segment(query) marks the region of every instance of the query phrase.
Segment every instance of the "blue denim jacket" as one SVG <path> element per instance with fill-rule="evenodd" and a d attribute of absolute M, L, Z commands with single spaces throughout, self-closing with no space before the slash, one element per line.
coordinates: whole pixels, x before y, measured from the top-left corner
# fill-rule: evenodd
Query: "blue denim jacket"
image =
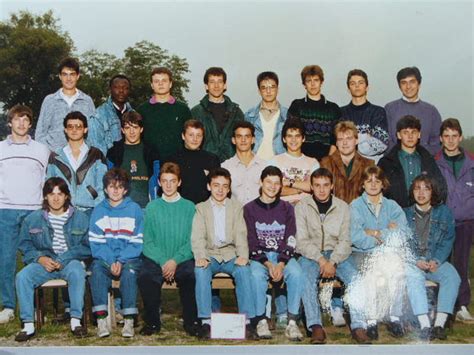
<path fill-rule="evenodd" d="M 54 234 L 53 228 L 49 221 L 47 214 L 48 212 L 42 209 L 33 212 L 25 218 L 21 228 L 20 235 L 19 249 L 23 255 L 23 259 L 26 264 L 37 262 L 38 258 L 42 256 L 47 256 L 60 263 L 64 266 L 73 260 L 85 260 L 91 256 L 91 252 L 88 240 L 88 235 L 89 219 L 85 213 L 70 207 L 68 211 L 68 218 L 64 226 L 64 234 L 68 250 L 58 256 L 54 251 L 52 245 Z"/>
<path fill-rule="evenodd" d="M 427 252 L 425 256 L 421 256 L 420 254 L 417 235 L 416 237 L 409 239 L 412 241 L 411 246 L 418 260 L 422 259 L 427 261 L 434 260 L 440 265 L 448 259 L 451 253 L 455 235 L 455 222 L 451 211 L 445 204 L 441 204 L 432 208 L 430 223 L 430 227 Z M 413 205 L 404 209 L 407 217 L 409 227 L 415 234 L 415 206 Z"/>
<path fill-rule="evenodd" d="M 253 151 L 255 153 L 257 152 L 260 146 L 263 139 L 263 131 L 261 123 L 259 114 L 261 102 L 254 107 L 250 109 L 246 112 L 244 116 L 245 120 L 252 123 L 255 127 L 255 143 Z M 283 126 L 287 117 L 288 108 L 280 105 L 280 115 L 277 122 L 273 139 L 273 146 L 274 154 L 276 155 L 284 153 L 286 151 L 282 141 L 281 135 Z"/>

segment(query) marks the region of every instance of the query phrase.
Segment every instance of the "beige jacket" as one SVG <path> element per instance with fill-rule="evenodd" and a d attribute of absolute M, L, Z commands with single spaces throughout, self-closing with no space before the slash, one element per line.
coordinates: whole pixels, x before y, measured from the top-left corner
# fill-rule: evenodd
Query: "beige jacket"
<path fill-rule="evenodd" d="M 209 199 L 196 205 L 196 211 L 193 222 L 191 241 L 191 245 L 195 260 L 203 258 L 210 260 L 211 256 L 219 262 L 227 261 L 239 256 L 248 259 L 249 255 L 246 224 L 243 215 L 243 206 L 235 199 L 226 199 L 226 243 L 219 247 L 215 245 L 214 217 L 210 197 Z"/>
<path fill-rule="evenodd" d="M 332 205 L 327 212 L 325 219 L 322 221 L 316 204 L 312 196 L 307 196 L 297 204 L 295 208 L 297 229 L 296 238 L 296 251 L 303 256 L 309 259 L 316 261 L 321 257 L 323 251 L 333 251 L 329 260 L 339 264 L 348 258 L 352 251 L 351 246 L 351 240 L 349 231 L 350 227 L 350 211 L 349 207 L 344 201 L 333 196 L 332 199 Z"/>

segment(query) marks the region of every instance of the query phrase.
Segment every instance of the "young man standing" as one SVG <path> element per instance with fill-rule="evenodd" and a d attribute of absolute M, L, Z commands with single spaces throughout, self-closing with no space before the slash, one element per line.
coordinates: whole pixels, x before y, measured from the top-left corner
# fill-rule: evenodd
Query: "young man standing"
<path fill-rule="evenodd" d="M 202 149 L 201 149 L 205 135 L 205 131 L 203 123 L 196 120 L 192 119 L 185 122 L 182 133 L 182 138 L 184 142 L 184 148 L 180 149 L 176 154 L 172 156 L 169 160 L 176 163 L 180 166 L 182 184 L 181 182 L 180 192 L 182 196 L 196 204 L 207 200 L 209 196 L 209 192 L 207 189 L 207 176 L 211 170 L 220 166 L 219 158 L 214 154 Z"/>
<path fill-rule="evenodd" d="M 203 148 L 209 152 L 216 154 L 222 162 L 234 155 L 234 151 L 231 142 L 231 138 L 235 122 L 245 118 L 238 104 L 232 102 L 230 98 L 224 94 L 227 88 L 227 74 L 221 67 L 212 67 L 207 69 L 204 75 L 204 82 L 207 95 L 202 98 L 199 104 L 193 107 L 191 111 L 194 118 L 204 123 L 206 134 L 206 138 Z"/>
<path fill-rule="evenodd" d="M 149 145 L 144 143 L 142 139 L 143 125 L 143 121 L 141 116 L 138 112 L 133 111 L 124 113 L 121 119 L 121 129 L 124 138 L 114 143 L 107 153 L 107 159 L 112 163 L 114 167 L 119 167 L 127 171 L 131 176 L 131 186 L 130 197 L 144 209 L 149 201 L 150 191 L 150 186 L 152 187 L 156 184 L 152 179 L 157 179 L 159 164 L 159 154 Z M 153 190 L 150 194 L 154 195 Z"/>
<path fill-rule="evenodd" d="M 211 282 L 214 275 L 220 272 L 226 273 L 234 277 L 239 312 L 247 315 L 247 337 L 252 339 L 256 337 L 255 330 L 255 307 L 253 296 L 252 278 L 249 263 L 249 254 L 246 225 L 243 216 L 243 209 L 240 203 L 233 199 L 228 198 L 231 184 L 231 175 L 225 168 L 216 168 L 208 176 L 208 187 L 212 196 L 207 200 L 197 205 L 193 222 L 191 239 L 192 249 L 196 263 L 195 271 L 196 283 L 196 299 L 198 315 L 202 322 L 202 326 L 198 336 L 202 339 L 210 339 L 211 327 L 210 321 L 211 315 Z"/>
<path fill-rule="evenodd" d="M 79 111 L 87 118 L 94 114 L 95 107 L 91 97 L 77 89 L 77 83 L 80 77 L 80 70 L 78 61 L 74 58 L 66 58 L 61 61 L 58 70 L 59 76 L 62 86 L 58 91 L 47 96 L 43 101 L 35 132 L 35 139 L 40 142 L 48 146 L 51 151 L 55 151 L 61 148 L 67 143 L 61 127 L 64 117 L 70 112 L 75 111 Z"/>
<path fill-rule="evenodd" d="M 179 101 L 171 95 L 171 90 L 173 82 L 172 74 L 169 69 L 163 67 L 153 68 L 150 77 L 151 87 L 153 91 L 152 97 L 147 101 L 138 107 L 137 111 L 143 116 L 144 138 L 144 142 L 155 150 L 159 152 L 162 159 L 166 159 L 177 152 L 182 145 L 181 137 L 181 133 L 184 122 L 192 117 L 188 106 L 184 103 Z"/>
<path fill-rule="evenodd" d="M 67 138 L 67 144 L 51 154 L 49 161 L 47 173 L 48 177 L 60 177 L 67 182 L 70 191 L 72 196 L 72 204 L 78 209 L 84 211 L 90 215 L 92 209 L 104 199 L 104 188 L 102 183 L 102 179 L 107 170 L 105 163 L 105 157 L 98 148 L 90 147 L 85 143 L 88 127 L 86 118 L 81 112 L 73 111 L 66 115 L 63 121 L 63 133 Z"/>
<path fill-rule="evenodd" d="M 435 157 L 436 162 L 446 180 L 448 188 L 448 195 L 447 204 L 453 212 L 456 224 L 455 230 L 456 236 L 454 243 L 454 264 L 461 278 L 461 283 L 457 303 L 458 311 L 456 314 L 456 319 L 467 322 L 474 322 L 474 318 L 469 312 L 468 307 L 471 301 L 471 295 L 469 281 L 469 264 L 471 248 L 473 242 L 474 228 L 474 155 L 460 147 L 463 137 L 462 129 L 458 119 L 450 118 L 443 121 L 440 130 L 440 140 L 442 144 L 442 149 Z"/>
<path fill-rule="evenodd" d="M 268 71 L 260 73 L 257 77 L 257 86 L 262 99 L 260 103 L 254 107 L 248 110 L 245 114 L 245 120 L 251 122 L 255 127 L 255 145 L 253 149 L 254 153 L 263 160 L 269 160 L 275 155 L 284 153 L 285 149 L 282 143 L 281 134 L 283 125 L 287 117 L 288 109 L 280 104 L 277 98 L 279 86 L 279 79 L 276 73 Z"/>
<path fill-rule="evenodd" d="M 85 280 L 86 276 L 85 267 L 82 262 L 91 256 L 88 240 L 89 217 L 71 205 L 71 196 L 66 183 L 62 178 L 53 177 L 46 181 L 43 190 L 44 199 L 42 208 L 31 213 L 24 221 L 21 231 L 19 248 L 23 255 L 23 259 L 26 265 L 16 276 L 16 285 L 20 310 L 20 317 L 23 324 L 22 330 L 16 335 L 15 340 L 19 342 L 27 341 L 35 335 L 34 314 L 34 289 L 47 281 L 53 279 L 63 279 L 67 281 L 71 304 L 71 316 L 70 325 L 73 336 L 82 337 L 86 335 L 86 330 L 81 325 L 80 319 L 82 318 L 84 302 Z"/>
<path fill-rule="evenodd" d="M 139 205 L 126 196 L 130 188 L 130 178 L 127 172 L 119 168 L 112 168 L 105 175 L 103 179 L 103 186 L 108 196 L 93 210 L 90 220 L 89 239 L 93 260 L 91 268 L 92 273 L 90 281 L 93 305 L 93 311 L 97 317 L 97 337 L 105 337 L 111 335 L 107 325 L 107 309 L 108 291 L 111 286 L 112 279 L 120 279 L 120 289 L 122 304 L 122 313 L 124 317 L 124 326 L 122 332 L 123 337 L 129 338 L 134 336 L 134 316 L 138 314 L 138 310 L 136 301 L 137 295 L 137 275 L 141 265 L 140 257 L 143 247 L 143 212 Z"/>
<path fill-rule="evenodd" d="M 326 333 L 322 327 L 322 323 L 318 298 L 318 286 L 320 278 L 329 278 L 338 277 L 348 286 L 357 273 L 352 264 L 348 259 L 351 253 L 351 240 L 349 232 L 350 220 L 350 212 L 347 204 L 331 194 L 333 187 L 333 176 L 327 169 L 321 168 L 313 172 L 310 179 L 312 195 L 306 197 L 296 205 L 296 250 L 300 254 L 299 263 L 305 276 L 305 284 L 302 299 L 305 311 L 307 329 L 312 332 L 311 343 L 316 344 L 326 344 Z M 366 331 L 366 324 L 361 314 L 351 310 L 351 331 L 353 339 L 358 343 L 368 344 L 369 342 Z"/>
<path fill-rule="evenodd" d="M 348 74 L 346 83 L 349 91 L 352 97 L 351 101 L 348 105 L 341 108 L 342 115 L 344 119 L 352 121 L 356 125 L 359 135 L 358 151 L 363 157 L 374 160 L 376 164 L 388 147 L 389 137 L 387 119 L 385 109 L 379 106 L 374 105 L 367 100 L 367 95 L 369 86 L 367 74 L 363 71 L 359 69 L 352 69 Z"/>
<path fill-rule="evenodd" d="M 335 140 L 333 134 L 335 125 L 342 115 L 338 105 L 329 101 L 321 94 L 321 90 L 324 79 L 324 74 L 322 69 L 317 65 L 309 65 L 304 67 L 301 73 L 301 79 L 307 94 L 305 98 L 299 99 L 295 99 L 291 104 L 287 114 L 289 118 L 295 117 L 301 119 L 304 125 L 305 130 L 306 140 L 303 146 L 303 153 L 309 157 L 313 157 L 319 160 L 335 151 Z"/>
<path fill-rule="evenodd" d="M 144 235 L 143 265 L 137 281 L 144 304 L 144 318 L 145 324 L 139 333 L 148 336 L 159 332 L 161 328 L 160 312 L 161 302 L 161 289 L 164 282 L 172 283 L 175 279 L 178 286 L 181 303 L 183 310 L 184 329 L 188 335 L 196 335 L 198 330 L 195 291 L 194 261 L 191 249 L 191 232 L 195 208 L 192 202 L 180 196 L 177 189 L 181 184 L 181 175 L 179 165 L 167 161 L 160 170 L 159 182 L 163 192 L 162 197 L 151 202 L 147 207 Z"/>
<path fill-rule="evenodd" d="M 415 116 L 403 116 L 397 123 L 397 136 L 400 142 L 395 146 L 379 161 L 378 166 L 382 168 L 388 178 L 390 185 L 385 193 L 386 197 L 394 200 L 403 208 L 410 206 L 409 197 L 409 188 L 415 178 L 422 173 L 432 177 L 434 182 L 439 190 L 441 201 L 446 201 L 447 193 L 446 182 L 437 165 L 434 159 L 431 155 L 419 142 L 422 127 L 420 122 Z"/>
<path fill-rule="evenodd" d="M 254 292 L 257 323 L 257 335 L 261 338 L 272 338 L 265 315 L 267 298 L 268 283 L 269 279 L 275 287 L 281 287 L 283 280 L 287 286 L 288 298 L 288 322 L 285 332 L 286 337 L 293 341 L 300 341 L 303 337 L 296 323 L 298 319 L 304 280 L 301 268 L 295 258 L 296 241 L 295 237 L 296 229 L 294 209 L 290 203 L 280 200 L 279 196 L 281 191 L 283 175 L 277 167 L 267 166 L 261 174 L 261 192 L 260 197 L 248 203 L 244 208 L 244 217 L 247 227 L 252 276 L 254 284 Z"/>
<path fill-rule="evenodd" d="M 46 146 L 31 139 L 28 132 L 32 125 L 33 113 L 29 107 L 22 105 L 16 105 L 8 111 L 7 121 L 12 133 L 6 139 L 0 142 L 0 231 L 0 270 L 1 302 L 4 308 L 0 313 L 0 324 L 6 323 L 14 319 L 14 311 L 16 306 L 15 287 L 16 256 L 19 240 L 20 228 L 25 217 L 35 210 L 41 207 L 42 195 L 41 191 L 44 182 L 49 153 Z"/>
<path fill-rule="evenodd" d="M 397 144 L 397 123 L 403 116 L 410 115 L 415 117 L 420 120 L 422 128 L 420 140 L 421 145 L 433 155 L 437 153 L 439 149 L 439 143 L 438 139 L 441 122 L 441 117 L 435 106 L 423 101 L 419 97 L 419 92 L 422 78 L 418 67 L 407 67 L 400 70 L 397 74 L 397 82 L 402 93 L 402 98 L 390 102 L 385 105 L 388 123 L 388 130 L 390 138 L 389 143 L 389 150 Z"/>
<path fill-rule="evenodd" d="M 93 146 L 101 150 L 105 156 L 108 150 L 112 147 L 115 142 L 122 140 L 121 121 L 122 116 L 127 112 L 132 111 L 132 107 L 128 101 L 131 85 L 131 81 L 125 76 L 120 74 L 112 77 L 109 82 L 110 97 L 102 105 L 98 107 L 94 114 L 88 118 L 89 133 L 88 142 Z"/>

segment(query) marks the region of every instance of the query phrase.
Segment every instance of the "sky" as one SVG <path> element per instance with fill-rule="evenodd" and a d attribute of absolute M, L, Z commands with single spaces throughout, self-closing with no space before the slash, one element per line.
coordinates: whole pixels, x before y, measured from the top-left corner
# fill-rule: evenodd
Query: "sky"
<path fill-rule="evenodd" d="M 359 68 L 367 72 L 369 79 L 369 101 L 380 106 L 401 97 L 396 80 L 398 70 L 407 66 L 417 66 L 422 72 L 421 99 L 435 105 L 443 118 L 454 117 L 460 119 L 466 136 L 474 136 L 473 104 L 474 100 L 473 73 L 473 30 L 474 6 L 472 1 L 316 1 L 218 1 L 100 1 L 73 0 L 51 1 L 0 0 L 0 20 L 7 20 L 12 12 L 27 10 L 39 15 L 51 8 L 60 20 L 61 27 L 69 33 L 75 44 L 77 54 L 93 49 L 123 57 L 123 50 L 142 40 L 150 40 L 171 53 L 187 59 L 191 71 L 186 77 L 191 80 L 186 98 L 191 108 L 204 96 L 203 74 L 209 66 L 222 66 L 228 74 L 228 94 L 244 111 L 260 102 L 255 78 L 261 71 L 272 70 L 280 77 L 280 102 L 287 107 L 293 99 L 303 97 L 305 93 L 300 78 L 301 69 L 308 64 L 318 64 L 324 69 L 325 79 L 322 91 L 326 98 L 342 106 L 351 101 L 346 86 L 346 77 L 349 70 Z"/>

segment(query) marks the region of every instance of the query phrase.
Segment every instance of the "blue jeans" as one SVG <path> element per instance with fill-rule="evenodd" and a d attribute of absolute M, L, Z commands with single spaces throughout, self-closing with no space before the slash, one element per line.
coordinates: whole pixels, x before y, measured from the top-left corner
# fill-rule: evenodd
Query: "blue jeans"
<path fill-rule="evenodd" d="M 253 291 L 250 267 L 248 265 L 244 266 L 239 266 L 235 264 L 235 258 L 228 261 L 219 263 L 212 256 L 210 263 L 206 268 L 198 267 L 195 268 L 196 287 L 196 300 L 198 312 L 198 318 L 207 319 L 211 317 L 211 301 L 212 297 L 211 292 L 212 288 L 211 284 L 213 275 L 222 272 L 231 275 L 234 279 L 239 313 L 246 314 L 248 320 L 255 317 L 255 306 L 253 298 L 254 293 Z"/>
<path fill-rule="evenodd" d="M 120 275 L 118 278 L 120 281 L 120 290 L 122 302 L 122 306 L 121 313 L 125 316 L 138 314 L 137 302 L 137 277 L 141 264 L 141 259 L 133 259 L 122 265 L 122 270 Z M 92 312 L 107 311 L 108 297 L 108 291 L 111 286 L 111 282 L 114 277 L 110 272 L 110 266 L 102 260 L 94 259 L 91 268 L 92 274 L 90 278 L 93 305 Z"/>
<path fill-rule="evenodd" d="M 68 290 L 70 302 L 70 311 L 71 317 L 79 319 L 82 317 L 84 302 L 84 296 L 86 272 L 82 263 L 78 260 L 71 260 L 62 270 L 49 272 L 39 263 L 32 263 L 23 268 L 16 276 L 16 286 L 20 310 L 20 319 L 24 322 L 34 322 L 34 289 L 47 281 L 53 279 L 62 279 L 68 282 Z"/>
<path fill-rule="evenodd" d="M 437 305 L 437 312 L 452 314 L 458 293 L 459 287 L 461 283 L 461 279 L 453 265 L 447 262 L 445 262 L 439 266 L 436 272 L 424 272 L 424 277 L 428 280 L 438 283 L 439 287 Z"/>
<path fill-rule="evenodd" d="M 15 309 L 16 305 L 15 289 L 16 257 L 19 241 L 19 236 L 21 225 L 25 217 L 33 211 L 28 210 L 8 209 L 0 209 L 0 274 L 1 296 L 1 300 L 4 308 Z"/>
<path fill-rule="evenodd" d="M 284 275 L 283 279 L 287 286 L 288 304 L 288 311 L 291 315 L 298 316 L 304 284 L 304 279 L 301 268 L 297 261 L 293 258 L 291 258 L 286 265 L 283 271 Z M 266 266 L 259 262 L 252 260 L 250 266 L 252 275 L 254 294 L 256 314 L 258 316 L 265 314 L 266 305 L 267 299 L 266 295 L 268 287 L 269 274 Z M 274 264 L 277 264 L 278 253 L 274 252 L 266 252 L 267 259 Z M 276 287 L 280 286 L 278 283 Z"/>
<path fill-rule="evenodd" d="M 320 277 L 320 269 L 319 264 L 315 261 L 301 256 L 298 260 L 305 276 L 305 284 L 302 299 L 305 311 L 307 328 L 311 330 L 311 326 L 316 325 L 322 325 L 320 307 L 318 295 L 318 289 Z M 345 285 L 349 285 L 357 273 L 357 272 L 349 258 L 337 265 L 336 276 L 342 280 Z M 350 310 L 351 322 L 351 329 L 362 328 L 366 328 L 365 320 L 362 315 L 357 312 Z M 326 251 L 322 253 L 324 257 L 329 260 L 332 251 Z"/>

